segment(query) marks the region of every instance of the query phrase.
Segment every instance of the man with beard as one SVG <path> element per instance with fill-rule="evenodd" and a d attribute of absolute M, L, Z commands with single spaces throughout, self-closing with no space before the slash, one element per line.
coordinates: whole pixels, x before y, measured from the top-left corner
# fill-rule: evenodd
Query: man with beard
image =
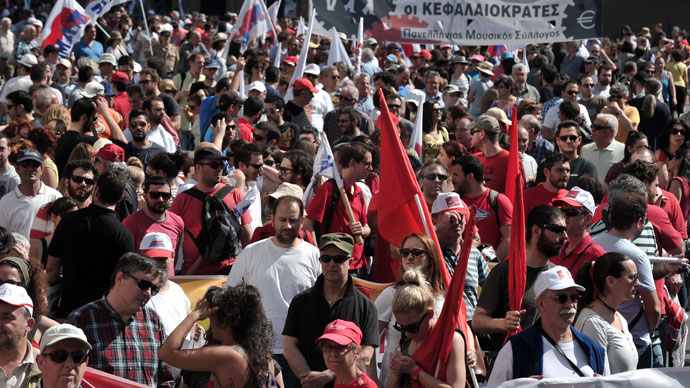
<path fill-rule="evenodd" d="M 301 199 L 287 195 L 279 198 L 272 205 L 271 222 L 275 231 L 275 235 L 246 247 L 237 258 L 229 275 L 225 286 L 234 286 L 243 281 L 257 287 L 260 291 L 267 318 L 271 321 L 275 338 L 275 344 L 272 350 L 275 358 L 280 364 L 286 376 L 291 374 L 284 354 L 283 337 L 278 333 L 283 333 L 283 329 L 288 312 L 288 306 L 295 295 L 313 286 L 322 271 L 319 259 L 320 253 L 317 248 L 298 237 L 304 218 L 304 206 Z"/>
<path fill-rule="evenodd" d="M 444 183 L 448 180 L 449 176 L 447 167 L 438 161 L 434 161 L 426 164 L 422 167 L 420 177 L 420 184 L 424 199 L 428 209 L 431 213 L 432 206 L 437 196 L 443 191 Z"/>
<path fill-rule="evenodd" d="M 490 272 L 481 292 L 473 320 L 473 329 L 479 333 L 490 333 L 492 342 L 492 350 L 499 350 L 508 332 L 521 327 L 526 328 L 536 323 L 540 312 L 537 308 L 536 296 L 534 288 L 536 280 L 540 273 L 554 266 L 548 259 L 559 254 L 567 238 L 564 214 L 557 208 L 546 205 L 538 205 L 528 214 L 526 229 L 526 273 L 525 292 L 520 310 L 510 310 L 509 295 L 509 258 L 499 264 Z"/>
<path fill-rule="evenodd" d="M 27 338 L 36 321 L 32 318 L 33 310 L 33 302 L 24 288 L 13 284 L 5 283 L 0 286 L 0 314 L 2 318 L 2 336 L 0 340 L 0 366 L 3 370 L 3 375 L 0 379 L 2 386 L 20 388 L 30 386 L 35 386 L 42 376 L 35 361 L 39 353 L 38 349 L 32 347 Z"/>
<path fill-rule="evenodd" d="M 578 122 L 567 120 L 558 124 L 558 128 L 555 134 L 556 149 L 562 154 L 566 156 L 569 161 L 570 173 L 566 189 L 570 189 L 578 184 L 578 179 L 583 175 L 589 173 L 597 176 L 597 168 L 592 162 L 580 156 L 581 146 L 583 139 Z M 536 182 L 543 182 L 546 180 L 545 171 L 542 163 L 538 170 Z"/>
<path fill-rule="evenodd" d="M 163 128 L 162 121 L 165 114 L 165 109 L 163 100 L 160 96 L 147 99 L 143 104 L 143 110 L 148 117 L 149 127 L 145 136 L 150 141 L 159 145 L 164 148 L 166 152 L 173 153 L 176 151 L 176 147 L 173 137 Z M 133 140 L 133 129 L 131 126 L 123 132 L 128 142 Z M 132 117 L 130 112 L 130 118 Z"/>
<path fill-rule="evenodd" d="M 575 283 L 570 273 L 565 267 L 555 266 L 539 275 L 534 285 L 537 307 L 542 317 L 535 324 L 522 332 L 512 336 L 497 356 L 489 382 L 491 384 L 526 377 L 542 378 L 561 377 L 591 377 L 597 375 L 610 375 L 605 349 L 589 337 L 577 331 L 571 326 L 575 319 L 580 293 L 586 289 Z"/>
<path fill-rule="evenodd" d="M 597 82 L 594 88 L 594 94 L 600 96 L 604 98 L 608 98 L 610 91 L 610 86 L 613 74 L 613 69 L 608 65 L 603 65 L 598 68 L 597 73 Z"/>
<path fill-rule="evenodd" d="M 148 115 L 144 111 L 138 110 L 131 110 L 129 117 L 129 127 L 126 131 L 131 134 L 131 140 L 124 147 L 127 157 L 128 158 L 132 156 L 136 157 L 142 162 L 144 171 L 147 171 L 147 167 L 150 160 L 155 156 L 166 151 L 164 147 L 157 143 L 152 142 L 147 138 L 151 127 Z"/>
<path fill-rule="evenodd" d="M 158 350 L 165 339 L 163 327 L 158 315 L 146 305 L 150 298 L 158 293 L 164 281 L 164 269 L 151 258 L 135 253 L 125 253 L 119 260 L 112 273 L 109 290 L 99 299 L 80 307 L 69 315 L 67 322 L 83 330 L 94 351 L 89 354 L 88 366 L 147 386 L 174 387 L 174 382 L 170 366 L 162 362 L 158 357 Z"/>
<path fill-rule="evenodd" d="M 338 126 L 342 134 L 343 135 L 333 143 L 333 147 L 339 144 L 346 143 L 363 134 L 360 128 L 360 122 L 362 121 L 361 114 L 353 107 L 347 107 L 340 110 L 338 122 Z"/>
<path fill-rule="evenodd" d="M 130 215 L 123 220 L 123 224 L 131 233 L 134 239 L 134 244 L 138 253 L 142 253 L 142 242 L 147 235 L 158 233 L 164 234 L 168 236 L 172 245 L 172 252 L 177 252 L 177 247 L 184 234 L 184 223 L 181 217 L 167 210 L 170 206 L 172 197 L 170 185 L 166 178 L 159 176 L 152 176 L 145 181 L 143 185 L 143 196 L 145 205 L 141 210 Z M 174 264 L 174 257 L 169 257 L 171 273 L 168 275 L 175 275 L 172 271 Z"/>
<path fill-rule="evenodd" d="M 563 198 L 568 192 L 566 189 L 570 174 L 570 164 L 568 158 L 564 155 L 559 153 L 555 153 L 548 156 L 542 163 L 543 171 L 546 177 L 545 181 L 530 189 L 525 192 L 524 201 L 525 214 L 528 214 L 532 208 L 543 204 L 552 205 L 555 200 Z"/>

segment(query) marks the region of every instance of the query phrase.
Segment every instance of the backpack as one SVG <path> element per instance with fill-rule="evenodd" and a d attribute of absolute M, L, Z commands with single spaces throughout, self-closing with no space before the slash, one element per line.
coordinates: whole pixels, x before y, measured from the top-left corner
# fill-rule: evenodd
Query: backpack
<path fill-rule="evenodd" d="M 320 240 L 320 236 L 328 233 L 328 229 L 330 225 L 337 206 L 340 199 L 340 192 L 335 179 L 329 179 L 324 185 L 330 183 L 333 187 L 333 191 L 331 195 L 331 199 L 330 206 L 326 208 L 322 222 L 314 224 L 314 232 L 316 236 L 316 241 Z M 366 208 L 365 203 L 363 196 L 359 191 L 358 196 L 361 202 L 363 210 Z"/>
<path fill-rule="evenodd" d="M 223 201 L 223 198 L 231 192 L 232 188 L 229 186 L 223 186 L 214 196 L 210 196 L 202 192 L 196 188 L 192 188 L 182 192 L 202 201 L 201 220 L 202 227 L 198 236 L 194 237 L 191 233 L 187 232 L 189 236 L 196 245 L 203 259 L 213 263 L 219 263 L 231 257 L 237 256 L 242 250 L 240 238 L 241 225 L 236 215 L 228 207 Z"/>

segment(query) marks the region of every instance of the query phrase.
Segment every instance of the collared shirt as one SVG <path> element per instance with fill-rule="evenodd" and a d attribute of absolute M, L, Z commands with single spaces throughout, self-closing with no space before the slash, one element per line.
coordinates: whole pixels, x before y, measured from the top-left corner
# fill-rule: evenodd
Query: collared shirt
<path fill-rule="evenodd" d="M 18 61 L 25 55 L 30 53 L 31 49 L 38 46 L 37 42 L 34 40 L 29 40 L 25 38 L 21 38 L 15 42 L 14 53 L 14 60 Z"/>
<path fill-rule="evenodd" d="M 467 268 L 463 298 L 466 304 L 466 319 L 471 322 L 478 300 L 478 287 L 484 284 L 489 272 L 488 266 L 481 254 L 476 248 L 472 247 L 470 251 Z M 441 248 L 444 260 L 452 278 L 460 254 L 455 253 L 451 247 L 441 243 Z"/>
<path fill-rule="evenodd" d="M 433 96 L 428 94 L 428 93 L 425 88 L 423 91 L 425 92 L 426 97 L 425 101 L 431 101 L 435 102 L 439 104 L 441 108 L 445 108 L 445 104 L 442 97 L 442 93 L 439 91 L 434 95 Z"/>
<path fill-rule="evenodd" d="M 0 30 L 0 58 L 7 59 L 11 59 L 14 48 L 15 40 L 15 36 L 13 32 L 9 30 L 5 33 L 4 31 Z"/>
<path fill-rule="evenodd" d="M 158 351 L 165 339 L 163 328 L 158 316 L 150 307 L 143 307 L 128 322 L 124 322 L 120 316 L 107 301 L 105 294 L 101 299 L 83 306 L 73 312 L 68 318 L 68 322 L 82 329 L 86 335 L 89 343 L 93 346 L 88 363 L 90 367 L 146 385 L 155 387 L 160 386 L 174 387 L 174 382 L 170 366 L 158 359 Z"/>
<path fill-rule="evenodd" d="M 533 144 L 532 148 L 527 150 L 526 153 L 534 158 L 537 163 L 539 163 L 548 156 L 554 152 L 554 147 L 553 143 L 547 140 L 540 135 L 538 135 Z"/>
<path fill-rule="evenodd" d="M 27 349 L 24 359 L 13 369 L 9 375 L 6 372 L 3 368 L 0 368 L 0 386 L 7 388 L 17 388 L 26 386 L 31 376 L 36 374 L 31 371 L 37 369 L 35 362 L 35 356 L 34 352 L 38 353 L 38 350 L 33 348 L 27 340 L 23 340 Z"/>
<path fill-rule="evenodd" d="M 358 102 L 358 110 L 365 114 L 365 115 L 369 116 L 375 109 L 371 96 L 367 95 L 367 96 L 359 99 Z"/>
<path fill-rule="evenodd" d="M 563 247 L 561 253 L 557 256 L 550 258 L 549 260 L 556 265 L 560 265 L 568 268 L 571 273 L 577 273 L 577 272 L 581 265 L 587 262 L 593 262 L 606 252 L 602 247 L 595 243 L 591 236 L 588 234 L 583 240 L 568 253 L 565 252 L 569 244 L 569 240 Z"/>
<path fill-rule="evenodd" d="M 159 43 L 153 45 L 153 56 L 164 58 L 166 63 L 166 70 L 169 74 L 173 72 L 180 58 L 179 52 L 177 46 L 171 43 L 168 44 L 168 46 L 164 47 Z"/>
<path fill-rule="evenodd" d="M 520 98 L 521 99 L 531 99 L 537 102 L 541 101 L 540 100 L 540 94 L 536 88 L 531 85 L 527 84 L 524 86 L 526 86 L 524 90 L 520 91 L 516 89 L 514 90 L 513 95 Z"/>
<path fill-rule="evenodd" d="M 603 180 L 612 165 L 622 160 L 624 156 L 625 144 L 622 143 L 614 139 L 607 147 L 601 149 L 593 142 L 582 147 L 582 157 L 594 164 L 597 169 L 598 174 Z"/>

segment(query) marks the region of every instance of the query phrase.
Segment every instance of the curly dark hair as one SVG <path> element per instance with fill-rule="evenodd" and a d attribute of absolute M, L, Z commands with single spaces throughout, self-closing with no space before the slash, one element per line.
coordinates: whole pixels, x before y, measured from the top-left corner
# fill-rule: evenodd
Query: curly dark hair
<path fill-rule="evenodd" d="M 149 161 L 148 166 L 149 168 L 162 171 L 166 179 L 170 180 L 174 179 L 187 161 L 189 159 L 184 152 L 179 150 L 174 153 L 161 153 L 155 156 Z"/>
<path fill-rule="evenodd" d="M 233 287 L 222 288 L 216 287 L 210 287 L 204 296 L 210 303 L 211 307 L 219 307 L 215 316 L 220 327 L 229 328 L 234 338 L 247 352 L 247 361 L 251 371 L 254 375 L 257 386 L 263 386 L 270 377 L 269 364 L 271 360 L 274 334 L 271 323 L 267 318 L 263 309 L 260 293 L 256 287 L 243 282 Z"/>

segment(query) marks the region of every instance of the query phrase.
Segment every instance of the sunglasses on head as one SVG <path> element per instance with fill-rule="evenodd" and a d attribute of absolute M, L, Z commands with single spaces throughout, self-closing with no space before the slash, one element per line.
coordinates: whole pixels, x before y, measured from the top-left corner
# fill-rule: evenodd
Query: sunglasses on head
<path fill-rule="evenodd" d="M 394 328 L 398 331 L 402 333 L 406 332 L 409 333 L 413 334 L 419 332 L 420 327 L 426 318 L 428 314 L 425 313 L 421 318 L 420 321 L 415 324 L 405 325 L 400 325 L 397 321 L 394 325 Z"/>
<path fill-rule="evenodd" d="M 442 174 L 435 174 L 431 173 L 433 174 L 427 174 L 423 177 L 425 177 L 425 179 L 432 181 L 438 178 L 438 180 L 443 181 L 447 180 L 448 179 L 448 175 Z"/>
<path fill-rule="evenodd" d="M 562 141 L 565 142 L 569 140 L 573 142 L 575 142 L 579 137 L 580 136 L 572 135 L 563 135 L 565 136 L 561 136 L 557 137 Z"/>
<path fill-rule="evenodd" d="M 348 260 L 350 256 L 344 255 L 336 255 L 332 256 L 328 255 L 321 255 L 320 258 L 321 262 L 325 263 L 323 264 L 327 264 L 329 263 L 333 260 L 336 264 L 341 264 Z"/>
<path fill-rule="evenodd" d="M 160 290 L 160 288 L 151 282 L 145 279 L 139 279 L 127 273 L 124 273 L 123 276 L 126 276 L 131 278 L 136 281 L 137 285 L 138 288 L 142 291 L 151 290 L 151 295 L 154 296 L 158 294 Z"/>
<path fill-rule="evenodd" d="M 578 303 L 581 298 L 581 296 L 577 293 L 569 295 L 564 294 L 560 294 L 553 296 L 545 296 L 545 297 L 550 299 L 555 300 L 560 304 L 565 304 L 568 300 L 569 298 L 572 303 Z"/>
<path fill-rule="evenodd" d="M 51 353 L 47 353 L 41 354 L 45 357 L 47 356 L 52 361 L 56 363 L 64 363 L 70 356 L 75 364 L 82 364 L 87 360 L 88 356 L 88 352 L 83 351 L 69 352 L 65 350 L 58 350 Z"/>
<path fill-rule="evenodd" d="M 407 257 L 412 253 L 413 257 L 418 258 L 426 254 L 425 250 L 415 248 L 411 249 L 404 248 L 400 250 L 400 254 L 402 258 L 406 258 Z"/>
<path fill-rule="evenodd" d="M 171 198 L 172 194 L 168 192 L 167 192 L 152 191 L 148 193 L 151 198 L 156 200 L 160 198 L 164 199 L 162 200 L 167 200 Z"/>
<path fill-rule="evenodd" d="M 84 183 L 89 186 L 93 185 L 95 183 L 94 179 L 73 175 L 71 178 L 72 181 L 78 184 Z"/>
<path fill-rule="evenodd" d="M 542 225 L 541 228 L 542 229 L 548 230 L 555 234 L 562 234 L 566 232 L 567 227 L 562 225 L 556 224 L 545 224 L 547 225 Z"/>

